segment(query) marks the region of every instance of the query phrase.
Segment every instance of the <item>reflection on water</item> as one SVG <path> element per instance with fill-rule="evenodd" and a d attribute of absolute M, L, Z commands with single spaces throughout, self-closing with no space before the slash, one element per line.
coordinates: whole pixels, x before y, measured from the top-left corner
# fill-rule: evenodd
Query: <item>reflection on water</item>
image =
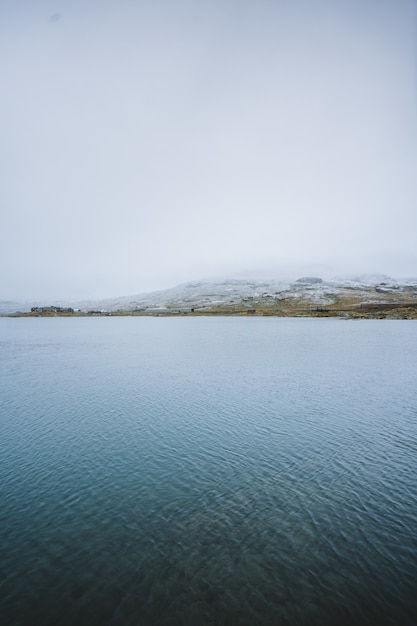
<path fill-rule="evenodd" d="M 0 513 L 2 540 L 0 615 L 4 624 L 133 624 L 414 624 L 417 620 L 415 593 L 417 574 L 417 392 L 416 380 L 417 326 L 414 322 L 265 319 L 176 319 L 118 318 L 70 319 L 0 319 L 1 372 L 0 457 Z"/>

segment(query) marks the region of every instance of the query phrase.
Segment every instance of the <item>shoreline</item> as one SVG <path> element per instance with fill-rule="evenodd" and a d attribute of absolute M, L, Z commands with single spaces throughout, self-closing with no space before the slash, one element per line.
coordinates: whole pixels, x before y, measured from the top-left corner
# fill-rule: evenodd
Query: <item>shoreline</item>
<path fill-rule="evenodd" d="M 387 307 L 382 306 L 362 309 L 357 307 L 349 309 L 338 308 L 325 310 L 315 310 L 297 309 L 276 311 L 270 310 L 228 310 L 221 307 L 217 309 L 205 309 L 192 311 L 184 311 L 180 309 L 159 311 L 155 310 L 149 311 L 144 310 L 138 311 L 131 310 L 121 311 L 85 311 L 63 312 L 56 311 L 34 312 L 19 312 L 7 314 L 0 314 L 4 318 L 50 318 L 63 317 L 67 318 L 92 317 L 267 317 L 290 318 L 331 318 L 344 320 L 355 319 L 382 319 L 417 320 L 417 306 L 403 306 L 399 305 L 395 307 L 391 306 Z"/>

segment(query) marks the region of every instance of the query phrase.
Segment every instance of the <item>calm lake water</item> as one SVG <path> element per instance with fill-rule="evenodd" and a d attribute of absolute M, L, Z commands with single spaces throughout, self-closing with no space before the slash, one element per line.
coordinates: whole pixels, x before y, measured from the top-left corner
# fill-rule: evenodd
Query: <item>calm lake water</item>
<path fill-rule="evenodd" d="M 7 625 L 237 625 L 413 625 L 417 623 L 417 321 L 359 321 L 257 318 L 53 318 L 49 319 L 0 319 L 0 356 L 0 623 Z"/>

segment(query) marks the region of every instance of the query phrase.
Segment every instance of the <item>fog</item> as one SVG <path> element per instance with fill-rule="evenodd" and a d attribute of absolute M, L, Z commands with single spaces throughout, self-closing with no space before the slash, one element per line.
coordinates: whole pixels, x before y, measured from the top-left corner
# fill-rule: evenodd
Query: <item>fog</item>
<path fill-rule="evenodd" d="M 43 1 L 3 0 L 0 4 L 0 73 L 3 82 L 0 103 L 0 299 L 119 296 L 168 287 L 189 280 L 221 277 L 294 277 L 307 273 L 325 276 L 378 272 L 398 277 L 417 276 L 417 136 L 416 3 L 411 0 L 180 1 L 80 0 Z"/>

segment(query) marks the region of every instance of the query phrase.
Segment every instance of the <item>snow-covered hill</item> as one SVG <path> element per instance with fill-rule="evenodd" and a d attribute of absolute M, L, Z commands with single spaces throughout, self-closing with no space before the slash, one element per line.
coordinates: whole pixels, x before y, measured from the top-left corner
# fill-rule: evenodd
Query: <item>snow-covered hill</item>
<path fill-rule="evenodd" d="M 302 302 L 318 306 L 329 306 L 341 300 L 376 302 L 387 299 L 391 301 L 407 299 L 417 299 L 417 279 L 398 280 L 385 276 L 374 275 L 349 278 L 337 278 L 330 280 L 324 280 L 318 277 L 302 277 L 293 282 L 282 280 L 241 280 L 229 279 L 207 282 L 189 282 L 169 289 L 115 298 L 77 302 L 66 301 L 54 302 L 0 302 L 0 313 L 9 314 L 18 311 L 29 311 L 32 306 L 43 306 L 50 305 L 69 306 L 85 311 L 142 311 L 182 309 L 202 310 L 225 306 L 241 305 L 249 307 L 257 304 Z"/>
<path fill-rule="evenodd" d="M 170 289 L 137 295 L 99 301 L 79 303 L 79 309 L 95 309 L 108 311 L 141 309 L 204 308 L 251 301 L 271 300 L 303 299 L 317 305 L 333 304 L 337 298 L 351 296 L 362 297 L 366 300 L 373 299 L 380 300 L 384 294 L 392 296 L 415 292 L 417 297 L 417 279 L 399 281 L 383 276 L 367 276 L 357 278 L 326 280 L 316 277 L 303 277 L 293 282 L 268 280 L 226 280 L 215 282 L 192 282 L 183 284 Z"/>

